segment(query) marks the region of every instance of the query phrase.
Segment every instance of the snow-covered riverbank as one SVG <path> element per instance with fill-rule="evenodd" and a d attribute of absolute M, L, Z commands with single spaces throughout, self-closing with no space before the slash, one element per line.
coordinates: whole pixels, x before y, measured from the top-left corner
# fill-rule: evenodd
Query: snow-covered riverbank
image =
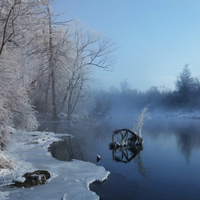
<path fill-rule="evenodd" d="M 0 199 L 2 200 L 6 199 L 15 200 L 39 200 L 43 199 L 54 200 L 59 200 L 65 195 L 65 199 L 82 200 L 90 200 L 99 199 L 99 197 L 93 192 L 89 190 L 89 185 L 96 180 L 103 181 L 108 177 L 109 174 L 110 173 L 103 168 L 92 163 L 75 160 L 69 162 L 59 161 L 55 159 L 48 153 L 47 149 L 50 143 L 56 140 L 58 140 L 61 135 L 48 132 L 33 132 L 31 133 L 18 133 L 18 135 L 14 134 L 16 146 L 13 148 L 11 153 L 13 153 L 16 159 L 18 166 L 17 171 L 13 172 L 8 170 L 4 170 L 0 169 L 1 184 L 0 191 Z M 43 170 L 47 170 L 51 173 L 51 178 L 46 185 L 41 185 L 30 188 L 11 188 L 2 185 L 8 184 L 14 178 L 18 178 L 28 171 L 33 171 L 37 169 Z"/>

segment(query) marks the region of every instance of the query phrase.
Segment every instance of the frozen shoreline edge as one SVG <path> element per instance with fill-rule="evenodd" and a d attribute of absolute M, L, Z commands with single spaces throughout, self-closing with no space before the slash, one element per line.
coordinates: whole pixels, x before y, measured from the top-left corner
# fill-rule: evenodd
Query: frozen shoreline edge
<path fill-rule="evenodd" d="M 90 190 L 90 186 L 93 182 L 98 181 L 102 182 L 106 180 L 111 172 L 106 171 L 104 167 L 95 165 L 95 164 L 88 162 L 76 160 L 70 161 L 59 161 L 52 157 L 48 151 L 48 147 L 52 142 L 60 140 L 59 135 L 49 132 L 30 132 L 28 133 L 16 133 L 18 134 L 16 138 L 18 144 L 12 151 L 16 154 L 30 166 L 28 168 L 33 170 L 40 169 L 48 170 L 51 173 L 52 177 L 50 181 L 49 180 L 47 184 L 38 186 L 28 189 L 20 189 L 16 188 L 12 189 L 8 188 L 8 190 L 1 191 L 2 188 L 0 186 L 0 198 L 7 195 L 7 199 L 14 200 L 20 199 L 21 200 L 25 199 L 31 195 L 35 196 L 35 194 L 40 195 L 40 199 L 41 198 L 45 199 L 60 200 L 64 194 L 67 199 L 89 199 L 93 200 L 99 199 L 99 196 L 94 192 Z M 21 176 L 25 172 L 23 168 L 21 171 L 17 172 L 16 176 Z M 16 193 L 20 197 L 16 199 Z M 57 187 L 54 193 L 53 188 Z M 67 136 L 64 133 L 63 136 Z M 37 199 L 37 196 L 34 198 Z M 58 193 L 58 189 L 60 190 Z"/>

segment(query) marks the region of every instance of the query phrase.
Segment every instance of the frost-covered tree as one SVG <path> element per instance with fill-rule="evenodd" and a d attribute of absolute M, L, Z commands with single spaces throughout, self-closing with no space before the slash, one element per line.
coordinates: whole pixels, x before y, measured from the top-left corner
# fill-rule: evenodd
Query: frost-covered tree
<path fill-rule="evenodd" d="M 30 100 L 28 96 L 24 87 L 20 87 L 19 85 L 14 85 L 14 84 L 7 87 L 5 88 L 7 88 L 6 92 L 3 90 L 0 91 L 0 120 L 1 124 L 5 124 L 13 126 L 18 129 L 28 130 L 32 130 L 37 129 L 38 125 L 33 108 L 30 103 Z"/>
<path fill-rule="evenodd" d="M 85 97 L 86 90 L 90 79 L 90 73 L 93 66 L 108 69 L 113 62 L 112 58 L 108 55 L 113 51 L 113 44 L 111 40 L 109 40 L 90 30 L 85 30 L 78 22 L 71 22 L 64 25 L 65 27 L 58 25 L 52 23 L 52 45 L 51 56 L 48 50 L 43 52 L 43 70 L 40 71 L 34 82 L 36 86 L 36 91 L 32 95 L 36 94 L 37 97 L 35 101 L 38 106 L 44 105 L 48 108 L 47 112 L 52 113 L 55 118 L 55 113 L 66 112 L 70 120 L 77 106 Z M 48 57 L 53 57 L 51 66 L 49 63 Z M 50 41 L 46 41 L 46 45 L 50 43 Z"/>
<path fill-rule="evenodd" d="M 96 92 L 96 93 L 93 98 L 93 104 L 90 103 L 91 109 L 90 107 L 92 117 L 99 119 L 104 119 L 108 117 L 112 117 L 110 116 L 111 112 L 110 114 L 112 108 L 112 104 L 111 95 L 108 93 L 102 91 L 100 92 Z"/>
<path fill-rule="evenodd" d="M 120 88 L 122 93 L 125 94 L 129 92 L 130 92 L 131 88 L 131 86 L 127 80 L 125 80 L 120 83 Z"/>
<path fill-rule="evenodd" d="M 12 41 L 12 38 L 15 33 L 16 23 L 19 17 L 21 8 L 21 0 L 13 0 L 9 1 L 5 0 L 2 0 L 0 4 L 0 31 L 1 35 L 0 40 L 0 56 L 2 56 L 3 51 L 6 45 L 7 44 Z"/>
<path fill-rule="evenodd" d="M 190 100 L 191 95 L 193 91 L 195 82 L 194 83 L 194 79 L 191 75 L 191 73 L 188 67 L 188 65 L 185 65 L 182 72 L 181 72 L 177 78 L 176 84 L 176 88 L 178 96 L 178 101 L 181 103 L 188 103 Z"/>
<path fill-rule="evenodd" d="M 113 42 L 91 31 L 83 29 L 79 23 L 58 23 L 54 14 L 50 7 L 51 0 L 3 0 L 0 4 L 0 69 L 1 73 L 0 84 L 2 81 L 5 86 L 2 90 L 5 97 L 7 96 L 6 91 L 11 91 L 13 86 L 19 87 L 19 92 L 23 90 L 30 97 L 31 101 L 26 101 L 35 105 L 37 110 L 45 114 L 49 114 L 56 120 L 58 112 L 63 111 L 67 113 L 69 119 L 70 119 L 80 101 L 84 99 L 90 72 L 92 66 L 100 67 L 108 70 L 113 61 L 109 55 L 113 50 Z"/>
<path fill-rule="evenodd" d="M 66 59 L 66 71 L 67 69 L 66 82 L 65 87 L 63 92 L 64 94 L 61 104 L 61 110 L 66 106 L 67 110 L 68 119 L 70 119 L 72 114 L 74 111 L 79 100 L 84 98 L 86 88 L 87 84 L 90 79 L 89 75 L 93 67 L 99 67 L 104 69 L 108 69 L 113 64 L 113 60 L 109 55 L 113 50 L 113 45 L 112 41 L 102 37 L 98 34 L 93 32 L 90 30 L 85 30 L 81 27 L 79 23 L 76 23 L 70 27 L 71 32 L 69 37 L 70 43 L 70 49 L 68 49 L 68 56 L 64 59 Z"/>
<path fill-rule="evenodd" d="M 37 122 L 33 108 L 27 92 L 28 91 L 29 79 L 31 72 L 32 68 L 32 64 L 29 63 L 27 57 L 25 57 L 25 53 L 29 48 L 30 43 L 34 40 L 34 37 L 39 27 L 34 25 L 38 18 L 39 7 L 36 1 L 7 0 L 3 0 L 0 4 L 0 31 L 1 35 L 0 40 L 0 82 L 1 86 L 0 95 L 0 122 L 4 124 L 11 125 L 15 126 L 16 128 L 32 130 L 37 128 Z"/>

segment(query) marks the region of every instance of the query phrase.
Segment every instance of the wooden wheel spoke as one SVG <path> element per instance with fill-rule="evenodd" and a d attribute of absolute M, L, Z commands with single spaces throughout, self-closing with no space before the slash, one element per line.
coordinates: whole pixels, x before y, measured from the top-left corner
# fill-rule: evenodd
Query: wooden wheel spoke
<path fill-rule="evenodd" d="M 142 144 L 142 138 L 141 138 L 132 131 L 128 129 L 118 129 L 114 131 L 112 138 L 114 146 L 124 146 L 128 145 L 129 142 L 132 145 L 138 145 Z"/>

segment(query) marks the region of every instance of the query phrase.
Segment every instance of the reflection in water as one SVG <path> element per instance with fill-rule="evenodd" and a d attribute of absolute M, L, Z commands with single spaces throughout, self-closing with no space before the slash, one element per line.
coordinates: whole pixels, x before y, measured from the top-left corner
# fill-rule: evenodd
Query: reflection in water
<path fill-rule="evenodd" d="M 142 158 L 140 153 L 143 149 L 143 146 L 141 145 L 132 145 L 130 146 L 116 147 L 110 146 L 110 148 L 108 149 L 112 150 L 112 157 L 114 161 L 118 162 L 127 163 L 133 160 L 134 158 L 134 162 L 137 164 L 138 170 L 142 176 L 147 178 L 148 177 L 147 172 L 147 167 L 146 169 L 143 165 Z"/>
<path fill-rule="evenodd" d="M 164 119 L 160 119 L 158 120 L 150 122 L 152 123 L 145 124 L 144 131 L 146 132 L 145 135 L 152 138 L 154 140 L 160 140 L 160 136 L 166 137 L 165 143 L 167 143 L 168 138 L 172 136 L 172 135 L 175 136 L 177 145 L 178 148 L 185 158 L 186 162 L 190 162 L 190 158 L 192 154 L 192 152 L 198 149 L 200 149 L 200 125 L 199 120 L 195 119 L 170 119 L 166 120 Z"/>
<path fill-rule="evenodd" d="M 51 145 L 50 150 L 53 156 L 60 160 L 70 160 L 74 158 L 92 162 L 105 167 L 105 169 L 111 172 L 109 180 L 102 185 L 95 185 L 91 186 L 92 190 L 98 194 L 103 199 L 122 199 L 161 200 L 177 199 L 196 200 L 200 199 L 199 189 L 200 173 L 199 167 L 200 163 L 199 157 L 200 153 L 200 125 L 199 120 L 179 119 L 158 119 L 149 121 L 143 126 L 143 134 L 144 142 L 143 147 L 139 148 L 132 147 L 113 149 L 109 150 L 108 145 L 111 141 L 112 135 L 112 131 L 118 128 L 125 127 L 129 128 L 133 125 L 131 121 L 129 124 L 127 120 L 115 121 L 115 124 L 103 125 L 95 128 L 87 127 L 83 125 L 70 128 L 63 124 L 58 125 L 55 130 L 60 133 L 66 132 L 76 137 L 66 139 L 63 141 L 56 142 Z M 101 155 L 101 159 L 99 163 L 96 162 L 97 155 Z M 151 173 L 148 173 L 148 169 L 151 169 Z"/>
<path fill-rule="evenodd" d="M 55 124 L 56 126 L 56 131 L 59 133 L 67 132 L 65 133 L 70 134 L 75 137 L 68 137 L 61 141 L 55 142 L 50 145 L 49 150 L 54 158 L 64 161 L 71 161 L 72 159 L 76 159 L 80 160 L 89 161 L 96 163 L 97 161 L 97 155 L 99 155 L 99 152 L 95 149 L 101 145 L 102 148 L 109 146 L 106 142 L 108 137 L 109 137 L 109 127 L 105 124 L 102 129 L 102 127 L 91 127 L 83 125 L 76 126 L 72 127 L 69 126 L 64 123 L 60 123 L 60 125 Z M 105 156 L 101 154 L 100 156 L 105 160 Z M 54 130 L 55 130 L 55 127 L 50 127 Z M 42 128 L 45 128 L 44 124 Z"/>
<path fill-rule="evenodd" d="M 145 141 L 145 137 L 150 137 L 153 141 L 160 140 L 160 136 L 165 136 L 165 143 L 169 142 L 168 141 L 168 137 L 174 135 L 176 139 L 177 147 L 184 156 L 187 163 L 188 161 L 189 163 L 192 152 L 200 148 L 200 125 L 199 120 L 185 119 L 175 119 L 177 120 L 171 119 L 155 119 L 157 120 L 152 120 L 145 124 L 143 129 L 144 139 Z M 70 128 L 68 124 L 64 123 L 56 122 L 52 123 L 52 122 L 41 123 L 40 130 L 52 131 L 56 133 L 63 133 L 65 132 L 69 134 L 75 135 L 75 138 L 68 141 L 67 140 L 61 144 L 56 147 L 56 144 L 52 145 L 56 148 L 64 148 L 59 152 L 66 151 L 70 151 L 70 148 L 78 148 L 78 149 L 83 148 L 82 150 L 84 152 L 90 142 L 90 150 L 93 151 L 93 146 L 94 148 L 97 141 L 102 141 L 102 144 L 106 142 L 106 138 L 109 138 L 112 131 L 114 129 L 122 124 L 121 126 L 132 127 L 127 124 L 125 126 L 122 121 L 117 125 L 113 127 L 108 125 L 109 124 L 98 127 L 92 129 L 84 126 L 74 128 Z M 77 150 L 76 157 L 81 157 L 81 155 L 77 156 L 79 150 Z M 64 149 L 67 148 L 68 150 Z M 72 153 L 69 154 L 72 155 Z"/>
<path fill-rule="evenodd" d="M 84 159 L 83 155 L 82 150 L 78 141 L 77 138 L 73 137 L 74 138 L 67 138 L 62 141 L 54 142 L 50 145 L 49 150 L 50 151 L 52 156 L 57 159 L 63 161 L 72 161 L 70 160 L 75 159 L 84 160 Z"/>
<path fill-rule="evenodd" d="M 128 163 L 129 162 L 134 158 L 135 158 L 140 151 L 143 150 L 143 146 L 141 145 L 136 145 L 129 147 L 131 146 L 116 147 L 110 148 L 112 151 L 112 156 L 115 161 L 118 162 Z"/>
<path fill-rule="evenodd" d="M 181 152 L 184 156 L 186 160 L 186 162 L 190 162 L 190 158 L 192 154 L 192 151 L 196 149 L 200 148 L 200 131 L 196 129 L 196 127 L 189 125 L 191 126 L 184 126 L 180 129 L 175 131 L 176 135 L 177 141 L 178 146 Z"/>
<path fill-rule="evenodd" d="M 139 173 L 144 177 L 147 178 L 148 176 L 148 168 L 145 168 L 143 165 L 143 164 L 140 152 L 139 152 L 137 157 L 134 159 L 135 163 L 137 163 Z"/>

